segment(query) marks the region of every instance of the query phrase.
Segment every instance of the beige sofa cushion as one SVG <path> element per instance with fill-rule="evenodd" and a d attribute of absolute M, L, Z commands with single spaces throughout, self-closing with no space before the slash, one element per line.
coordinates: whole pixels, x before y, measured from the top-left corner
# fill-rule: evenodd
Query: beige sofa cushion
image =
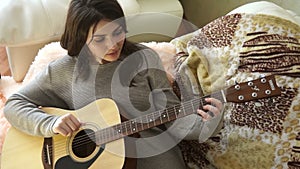
<path fill-rule="evenodd" d="M 40 43 L 51 40 L 58 39 L 62 33 L 65 19 L 66 15 L 67 7 L 70 0 L 22 0 L 18 1 L 12 0 L 2 0 L 0 8 L 1 13 L 0 16 L 0 45 L 9 46 L 25 46 L 31 44 L 35 44 Z"/>

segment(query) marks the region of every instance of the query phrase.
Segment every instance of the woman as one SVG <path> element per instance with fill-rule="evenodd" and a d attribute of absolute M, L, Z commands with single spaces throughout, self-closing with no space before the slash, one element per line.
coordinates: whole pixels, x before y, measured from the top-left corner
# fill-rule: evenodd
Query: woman
<path fill-rule="evenodd" d="M 49 64 L 47 68 L 31 83 L 9 98 L 6 104 L 4 112 L 7 119 L 16 128 L 31 135 L 49 137 L 59 134 L 68 136 L 77 131 L 83 124 L 78 118 L 71 114 L 65 114 L 61 116 L 51 115 L 44 112 L 38 107 L 54 107 L 73 110 L 79 109 L 98 99 L 105 98 L 112 98 L 121 110 L 122 119 L 131 119 L 181 103 L 171 88 L 159 58 L 155 52 L 143 46 L 131 43 L 125 39 L 126 27 L 123 11 L 116 0 L 71 0 L 68 12 L 64 33 L 61 39 L 61 46 L 68 51 L 68 55 Z M 185 168 L 180 152 L 175 144 L 184 138 L 197 139 L 202 118 L 198 116 L 192 119 L 184 117 L 166 125 L 162 125 L 140 132 L 138 137 L 145 140 L 131 140 L 137 150 L 130 153 L 132 149 L 127 147 L 127 157 L 137 158 L 137 168 Z M 202 108 L 211 112 L 215 115 L 219 115 L 222 105 L 217 99 L 207 98 L 208 104 Z M 136 163 L 129 158 L 125 161 L 124 168 L 134 168 Z M 202 116 L 204 121 L 211 119 L 209 114 L 198 108 L 197 112 Z M 164 147 L 155 143 L 167 143 Z"/>

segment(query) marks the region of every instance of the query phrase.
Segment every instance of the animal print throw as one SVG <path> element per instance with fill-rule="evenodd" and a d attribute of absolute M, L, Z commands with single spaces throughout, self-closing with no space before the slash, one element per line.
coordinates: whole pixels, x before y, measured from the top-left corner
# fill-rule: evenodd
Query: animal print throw
<path fill-rule="evenodd" d="M 225 107 L 223 126 L 216 134 L 203 143 L 196 141 L 184 141 L 180 144 L 184 158 L 190 168 L 248 169 L 268 169 L 272 168 L 281 169 L 291 169 L 300 168 L 300 49 L 300 26 L 285 19 L 269 15 L 257 14 L 244 14 L 240 13 L 220 17 L 197 31 L 182 37 L 173 40 L 172 42 L 184 58 L 181 57 L 180 62 L 177 66 L 177 79 L 184 86 L 184 94 L 190 97 L 200 94 L 206 95 L 214 91 L 234 85 L 234 84 L 256 79 L 264 75 L 275 74 L 277 84 L 281 89 L 281 95 L 279 96 L 241 103 L 227 103 Z"/>

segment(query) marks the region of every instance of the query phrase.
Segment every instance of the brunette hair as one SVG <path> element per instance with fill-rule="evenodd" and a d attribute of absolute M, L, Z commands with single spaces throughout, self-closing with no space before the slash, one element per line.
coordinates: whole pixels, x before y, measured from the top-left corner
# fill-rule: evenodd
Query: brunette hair
<path fill-rule="evenodd" d="M 95 28 L 98 22 L 103 19 L 107 19 L 112 21 L 115 20 L 120 24 L 125 31 L 127 30 L 126 25 L 124 14 L 122 9 L 117 0 L 71 0 L 68 11 L 65 25 L 65 29 L 60 41 L 61 46 L 68 51 L 68 56 L 78 56 L 81 50 L 84 46 L 86 42 L 88 36 L 89 30 L 92 26 Z"/>
<path fill-rule="evenodd" d="M 66 49 L 69 56 L 74 57 L 78 57 L 78 72 L 77 77 L 87 78 L 89 74 L 89 62 L 93 58 L 87 46 L 86 47 L 86 42 L 90 28 L 93 28 L 95 32 L 96 25 L 103 19 L 115 21 L 127 32 L 126 22 L 123 11 L 117 0 L 71 0 L 68 11 L 65 25 L 65 29 L 60 41 L 62 48 Z M 140 49 L 136 44 L 130 42 L 125 39 L 123 47 L 121 53 L 122 56 L 126 56 Z"/>

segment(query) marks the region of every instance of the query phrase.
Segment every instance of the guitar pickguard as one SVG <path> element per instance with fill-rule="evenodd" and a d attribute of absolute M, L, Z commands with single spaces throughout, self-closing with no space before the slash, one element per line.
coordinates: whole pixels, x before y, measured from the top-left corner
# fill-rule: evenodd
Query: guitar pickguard
<path fill-rule="evenodd" d="M 64 169 L 68 168 L 77 169 L 86 169 L 90 167 L 93 163 L 101 154 L 105 149 L 105 145 L 99 146 L 96 145 L 95 140 L 95 135 L 93 130 L 89 129 L 84 129 L 80 131 L 74 136 L 67 140 L 69 147 L 68 152 L 69 150 L 69 155 L 63 156 L 56 160 L 54 169 Z M 54 140 L 51 138 L 44 138 L 43 153 L 42 151 L 44 169 L 52 169 L 53 167 L 53 150 L 54 152 L 52 141 Z"/>
<path fill-rule="evenodd" d="M 75 169 L 88 169 L 101 154 L 102 153 L 104 149 L 102 148 L 100 148 L 98 152 L 91 160 L 84 162 L 78 162 L 73 160 L 70 155 L 66 156 L 63 157 L 58 160 L 55 165 L 55 169 L 66 169 L 70 168 Z"/>

